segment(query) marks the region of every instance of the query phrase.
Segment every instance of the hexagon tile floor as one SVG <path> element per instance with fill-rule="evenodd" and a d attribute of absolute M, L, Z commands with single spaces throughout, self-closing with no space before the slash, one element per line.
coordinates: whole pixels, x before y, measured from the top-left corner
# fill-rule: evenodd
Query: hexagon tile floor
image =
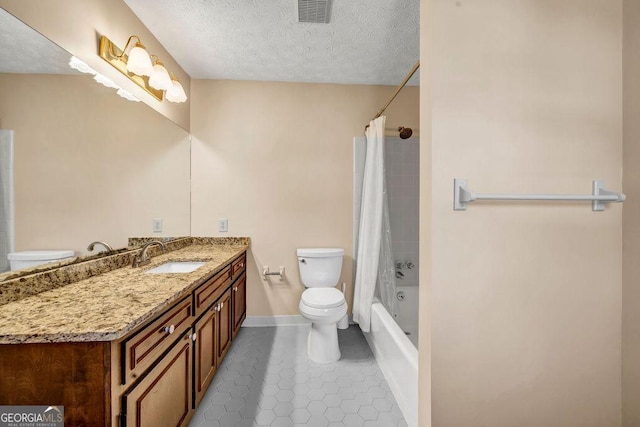
<path fill-rule="evenodd" d="M 332 427 L 344 426 L 351 427 L 391 427 L 407 425 L 397 404 L 373 356 L 361 331 L 357 326 L 352 325 L 346 330 L 339 330 L 339 339 L 342 357 L 338 362 L 324 365 L 309 361 L 306 355 L 306 341 L 310 326 L 294 326 L 242 328 L 219 369 L 191 422 L 189 427 L 247 427 L 251 426 Z"/>

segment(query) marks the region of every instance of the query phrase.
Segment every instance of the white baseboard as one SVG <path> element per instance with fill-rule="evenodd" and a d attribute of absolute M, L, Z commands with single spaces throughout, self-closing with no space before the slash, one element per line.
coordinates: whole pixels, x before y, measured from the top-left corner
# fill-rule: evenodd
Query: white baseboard
<path fill-rule="evenodd" d="M 272 316 L 247 316 L 242 326 L 245 327 L 259 327 L 282 326 L 305 325 L 310 325 L 311 322 L 300 315 L 276 315 Z"/>
<path fill-rule="evenodd" d="M 283 326 L 310 325 L 311 322 L 300 315 L 275 315 L 273 316 L 247 316 L 243 322 L 242 327 L 260 327 Z M 349 314 L 349 324 L 354 325 L 352 314 Z"/>

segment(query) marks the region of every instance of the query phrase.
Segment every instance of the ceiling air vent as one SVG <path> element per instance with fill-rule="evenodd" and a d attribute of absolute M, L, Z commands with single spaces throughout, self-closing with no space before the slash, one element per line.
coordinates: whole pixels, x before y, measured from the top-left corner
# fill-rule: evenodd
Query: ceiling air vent
<path fill-rule="evenodd" d="M 305 23 L 328 23 L 330 18 L 330 6 L 331 0 L 298 0 L 298 22 Z"/>

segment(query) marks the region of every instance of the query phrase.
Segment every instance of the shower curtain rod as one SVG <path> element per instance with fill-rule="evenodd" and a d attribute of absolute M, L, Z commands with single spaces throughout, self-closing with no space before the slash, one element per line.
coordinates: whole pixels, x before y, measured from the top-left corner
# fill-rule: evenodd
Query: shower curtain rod
<path fill-rule="evenodd" d="M 410 72 L 407 75 L 400 85 L 397 88 L 395 92 L 388 101 L 382 108 L 373 118 L 372 120 L 374 120 L 381 116 L 389 105 L 390 105 L 399 93 L 404 87 L 411 78 L 413 76 L 420 66 L 420 61 L 417 61 Z M 367 125 L 365 128 L 369 126 Z"/>

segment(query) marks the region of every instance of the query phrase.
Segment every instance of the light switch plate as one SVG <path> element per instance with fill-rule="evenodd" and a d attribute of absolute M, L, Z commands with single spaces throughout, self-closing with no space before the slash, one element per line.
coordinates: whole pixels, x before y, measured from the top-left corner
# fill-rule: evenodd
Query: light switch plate
<path fill-rule="evenodd" d="M 160 218 L 156 218 L 154 219 L 153 220 L 153 233 L 162 232 L 163 228 L 163 220 Z"/>
<path fill-rule="evenodd" d="M 218 231 L 221 232 L 228 232 L 228 219 L 224 218 L 222 218 L 218 220 Z"/>

